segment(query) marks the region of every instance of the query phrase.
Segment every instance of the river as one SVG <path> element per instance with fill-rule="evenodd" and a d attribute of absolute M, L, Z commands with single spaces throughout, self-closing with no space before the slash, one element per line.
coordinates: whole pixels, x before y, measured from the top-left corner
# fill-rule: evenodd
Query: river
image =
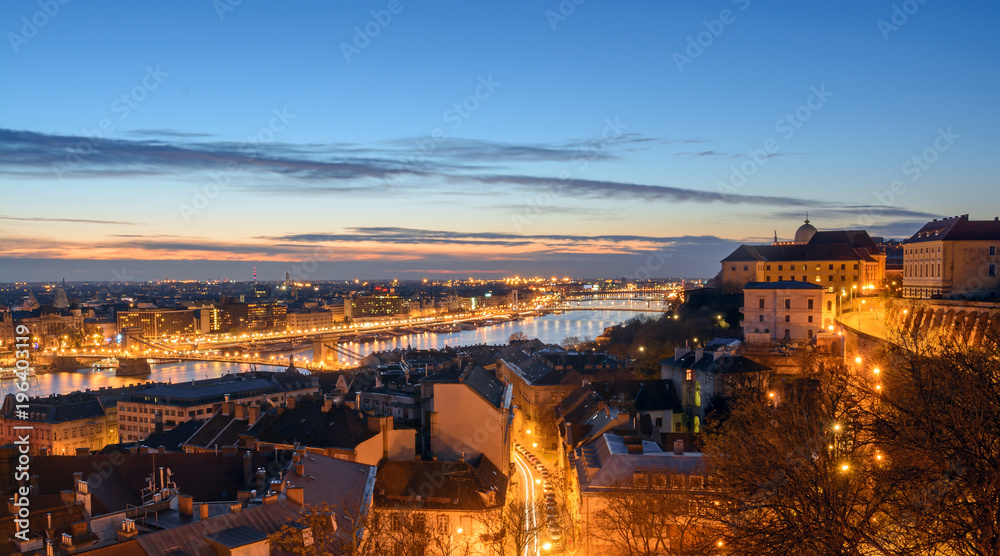
<path fill-rule="evenodd" d="M 602 334 L 604 329 L 640 315 L 657 316 L 662 313 L 637 310 L 573 310 L 558 314 L 551 314 L 446 334 L 426 333 L 404 336 L 385 341 L 342 344 L 347 349 L 363 356 L 375 351 L 383 351 L 398 348 L 430 349 L 478 344 L 505 344 L 513 333 L 522 332 L 529 338 L 536 338 L 546 343 L 561 343 L 566 337 L 594 338 Z M 247 371 L 250 366 L 245 364 L 214 362 L 181 362 L 151 365 L 152 371 L 148 377 L 116 377 L 113 370 L 96 371 L 89 368 L 81 369 L 76 372 L 44 373 L 30 379 L 28 394 L 33 397 L 67 393 L 80 390 L 122 386 L 148 381 L 161 382 L 184 382 L 198 379 L 213 378 L 226 374 Z M 648 306 L 645 302 L 634 302 L 619 300 L 581 302 L 579 306 L 620 307 L 642 309 Z M 0 393 L 5 394 L 13 391 L 14 380 L 1 380 Z M 297 357 L 311 359 L 311 348 L 294 352 Z M 287 353 L 282 367 L 257 366 L 259 370 L 279 370 L 287 365 Z M 350 363 L 345 358 L 342 363 Z"/>

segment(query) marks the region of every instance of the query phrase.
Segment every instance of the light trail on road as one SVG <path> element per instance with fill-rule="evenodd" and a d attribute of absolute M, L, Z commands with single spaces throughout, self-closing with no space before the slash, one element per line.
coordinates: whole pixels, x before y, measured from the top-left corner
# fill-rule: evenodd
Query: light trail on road
<path fill-rule="evenodd" d="M 524 461 L 520 455 L 515 452 L 514 455 L 515 461 L 524 480 L 525 488 L 525 497 L 524 501 L 525 507 L 526 527 L 526 531 L 532 531 L 534 550 L 535 555 L 538 556 L 540 552 L 536 522 L 537 517 L 535 511 L 536 503 L 535 485 L 528 462 Z M 524 556 L 528 556 L 530 545 L 525 546 Z"/>

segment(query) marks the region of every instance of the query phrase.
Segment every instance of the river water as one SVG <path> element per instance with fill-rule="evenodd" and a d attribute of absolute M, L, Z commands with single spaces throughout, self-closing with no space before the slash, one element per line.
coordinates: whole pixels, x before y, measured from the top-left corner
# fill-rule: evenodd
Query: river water
<path fill-rule="evenodd" d="M 579 307 L 623 307 L 615 310 L 576 310 L 525 319 L 446 334 L 426 333 L 404 336 L 384 341 L 342 344 L 344 348 L 363 356 L 375 351 L 383 351 L 398 348 L 430 349 L 478 344 L 505 344 L 513 333 L 522 332 L 529 338 L 536 338 L 546 343 L 561 343 L 566 337 L 594 338 L 602 334 L 604 329 L 640 315 L 657 316 L 662 313 L 642 311 L 647 307 L 658 308 L 663 306 L 657 302 L 610 300 L 580 302 Z M 40 374 L 30 379 L 28 394 L 33 397 L 133 384 L 149 381 L 160 382 L 179 382 L 218 377 L 228 373 L 248 371 L 251 366 L 244 364 L 217 362 L 180 362 L 174 363 L 153 364 L 151 374 L 146 377 L 114 377 L 114 370 L 97 371 L 87 368 L 72 372 Z M 14 380 L 1 380 L 0 394 L 13 392 Z M 295 357 L 312 359 L 311 348 L 294 352 Z M 258 370 L 279 370 L 287 365 L 287 354 L 281 367 L 258 366 Z M 349 360 L 344 358 L 342 364 L 350 364 Z"/>

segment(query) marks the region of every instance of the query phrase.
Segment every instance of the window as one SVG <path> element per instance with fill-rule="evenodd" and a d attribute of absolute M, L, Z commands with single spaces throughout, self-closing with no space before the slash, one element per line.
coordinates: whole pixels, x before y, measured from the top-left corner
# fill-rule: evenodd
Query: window
<path fill-rule="evenodd" d="M 790 264 L 790 270 L 794 271 L 796 269 L 796 265 L 792 264 L 791 266 Z"/>
<path fill-rule="evenodd" d="M 820 282 L 821 280 L 820 276 L 817 275 L 815 278 L 816 283 L 817 282 Z"/>
<path fill-rule="evenodd" d="M 809 323 L 812 323 L 813 321 L 813 315 L 809 315 L 807 318 Z"/>
<path fill-rule="evenodd" d="M 779 271 L 783 270 L 783 265 L 778 264 L 780 265 L 778 265 L 778 269 Z"/>
<path fill-rule="evenodd" d="M 759 301 L 759 307 L 760 309 L 764 309 L 765 307 L 765 299 L 763 298 L 761 298 L 757 301 Z"/>
<path fill-rule="evenodd" d="M 764 321 L 764 315 L 759 315 L 759 321 L 762 322 Z"/>
<path fill-rule="evenodd" d="M 841 275 L 840 277 L 840 281 L 846 281 L 846 277 L 845 275 Z"/>
<path fill-rule="evenodd" d="M 827 309 L 828 311 L 832 311 L 833 309 L 833 303 L 832 301 L 828 301 L 827 304 Z"/>
<path fill-rule="evenodd" d="M 365 399 L 364 402 L 364 409 L 369 409 L 370 403 L 371 402 L 367 399 Z"/>
<path fill-rule="evenodd" d="M 790 315 L 785 315 L 785 322 L 788 323 L 790 322 Z"/>
<path fill-rule="evenodd" d="M 760 331 L 760 329 L 759 328 L 755 328 L 754 331 L 754 333 L 759 333 Z"/>
<path fill-rule="evenodd" d="M 841 264 L 840 267 L 841 265 L 841 270 L 846 270 L 846 264 Z"/>
<path fill-rule="evenodd" d="M 731 265 L 731 271 L 735 272 L 736 271 L 736 267 L 735 265 Z"/>
<path fill-rule="evenodd" d="M 766 277 L 766 282 L 770 282 L 771 281 L 771 277 L 772 276 L 768 275 Z"/>
<path fill-rule="evenodd" d="M 996 246 L 990 246 L 989 249 L 989 255 L 991 256 L 995 256 L 996 254 Z"/>
<path fill-rule="evenodd" d="M 748 271 L 748 265 L 744 265 L 743 268 L 744 271 Z"/>
<path fill-rule="evenodd" d="M 832 282 L 834 280 L 834 276 L 833 275 L 829 275 L 827 280 Z"/>
<path fill-rule="evenodd" d="M 784 308 L 787 310 L 791 308 L 791 301 L 789 298 L 785 298 L 787 299 L 784 299 Z"/>
<path fill-rule="evenodd" d="M 766 265 L 766 270 L 769 271 L 771 270 L 771 265 Z"/>
<path fill-rule="evenodd" d="M 816 271 L 819 271 L 821 269 L 821 265 L 817 264 L 816 267 Z"/>
<path fill-rule="evenodd" d="M 814 299 L 811 298 L 807 300 L 807 308 L 809 309 L 813 309 L 814 307 Z"/>
<path fill-rule="evenodd" d="M 988 268 L 988 276 L 991 277 L 996 277 L 996 265 L 994 264 L 990 264 Z"/>
<path fill-rule="evenodd" d="M 858 270 L 858 265 L 856 262 L 853 266 L 854 271 L 855 270 Z"/>
<path fill-rule="evenodd" d="M 657 417 L 655 420 L 655 426 L 658 428 L 662 428 L 663 422 L 663 418 L 661 417 Z"/>
<path fill-rule="evenodd" d="M 686 372 L 686 380 L 692 380 L 692 375 L 693 373 L 691 369 L 688 369 Z"/>
<path fill-rule="evenodd" d="M 802 281 L 806 282 L 807 280 L 807 276 L 804 275 L 802 278 Z"/>
<path fill-rule="evenodd" d="M 449 532 L 449 520 L 448 516 L 444 515 L 437 515 L 437 528 L 439 533 L 446 534 Z"/>
<path fill-rule="evenodd" d="M 834 270 L 834 265 L 832 264 L 829 265 L 829 270 Z"/>

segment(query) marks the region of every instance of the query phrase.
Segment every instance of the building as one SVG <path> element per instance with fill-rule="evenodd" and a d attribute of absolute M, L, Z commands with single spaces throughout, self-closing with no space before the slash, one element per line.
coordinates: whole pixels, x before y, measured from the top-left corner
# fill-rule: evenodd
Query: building
<path fill-rule="evenodd" d="M 769 342 L 810 342 L 816 334 L 833 325 L 837 310 L 837 294 L 819 285 L 798 281 L 782 281 L 778 282 L 751 282 L 744 285 L 743 327 L 748 343 Z"/>
<path fill-rule="evenodd" d="M 404 421 L 419 422 L 421 415 L 421 407 L 418 393 L 381 387 L 356 392 L 355 408 L 377 416 L 391 416 L 397 421 Z"/>
<path fill-rule="evenodd" d="M 331 311 L 320 308 L 298 308 L 294 309 L 288 309 L 286 313 L 286 330 L 307 330 L 328 328 L 334 325 L 334 315 Z"/>
<path fill-rule="evenodd" d="M 513 411 L 511 398 L 513 387 L 500 381 L 490 372 L 478 366 L 461 374 L 447 372 L 437 373 L 421 380 L 421 389 L 425 456 L 447 461 L 474 460 L 485 457 L 502 469 L 506 469 L 510 458 Z"/>
<path fill-rule="evenodd" d="M 214 414 L 216 405 L 232 400 L 258 400 L 265 399 L 276 405 L 284 404 L 289 399 L 319 392 L 317 377 L 286 372 L 282 373 L 257 372 L 178 384 L 159 384 L 135 392 L 116 404 L 120 442 L 133 442 L 142 440 L 157 430 L 158 420 L 162 420 L 162 430 L 168 430 L 188 420 L 207 420 Z"/>
<path fill-rule="evenodd" d="M 967 214 L 948 218 L 931 220 L 903 243 L 903 297 L 926 298 L 962 295 L 994 299 L 1000 295 L 1000 278 L 996 272 L 1000 258 L 1000 219 L 996 218 L 991 221 L 971 221 Z"/>
<path fill-rule="evenodd" d="M 145 337 L 153 338 L 165 336 L 194 334 L 197 330 L 196 323 L 195 310 L 189 309 L 134 309 L 117 312 L 117 328 L 119 332 L 126 329 L 140 329 Z"/>
<path fill-rule="evenodd" d="M 84 318 L 80 310 L 57 309 L 50 306 L 43 306 L 28 312 L 13 312 L 14 321 L 13 326 L 24 325 L 28 327 L 33 341 L 43 341 L 47 339 L 51 341 L 55 338 L 70 334 L 75 334 L 83 327 Z"/>
<path fill-rule="evenodd" d="M 378 466 L 372 504 L 373 511 L 392 521 L 405 534 L 387 534 L 386 538 L 375 541 L 390 554 L 422 554 L 439 553 L 431 548 L 448 547 L 440 553 L 479 555 L 492 554 L 481 537 L 495 531 L 495 512 L 505 505 L 508 476 L 485 457 L 474 463 L 463 461 L 381 461 Z"/>
<path fill-rule="evenodd" d="M 383 318 L 409 314 L 404 298 L 394 295 L 376 294 L 378 295 L 366 295 L 344 300 L 345 316 L 353 320 Z"/>
<path fill-rule="evenodd" d="M 246 332 L 253 331 L 284 330 L 286 326 L 286 306 L 279 303 L 260 301 L 258 302 L 241 303 L 225 302 L 217 306 L 218 312 L 209 316 L 216 321 L 210 323 L 210 331 L 223 333 L 237 331 Z"/>
<path fill-rule="evenodd" d="M 879 287 L 885 276 L 885 257 L 865 230 L 832 231 L 817 231 L 807 220 L 797 231 L 793 242 L 775 242 L 769 245 L 742 245 L 722 261 L 722 281 L 740 285 L 750 282 L 798 281 L 807 282 L 837 291 L 857 289 L 859 293 Z"/>
<path fill-rule="evenodd" d="M 118 442 L 118 428 L 115 406 L 106 408 L 96 396 L 56 396 L 32 399 L 23 404 L 16 403 L 14 394 L 7 394 L 0 412 L 0 445 L 14 442 L 27 432 L 14 427 L 30 426 L 31 449 L 34 454 L 44 450 L 47 454 L 72 455 L 79 449 L 98 450 Z M 26 416 L 15 413 L 24 404 Z"/>
<path fill-rule="evenodd" d="M 670 380 L 681 397 L 684 413 L 681 430 L 676 432 L 700 432 L 701 423 L 705 418 L 706 411 L 715 396 L 724 395 L 738 384 L 748 382 L 766 384 L 766 373 L 769 368 L 744 356 L 734 354 L 735 350 L 728 342 L 710 343 L 704 348 L 698 348 L 693 350 L 688 347 L 675 347 L 675 356 L 661 361 L 661 379 Z"/>
<path fill-rule="evenodd" d="M 693 532 L 690 528 L 698 522 L 686 518 L 685 513 L 690 513 L 697 500 L 704 499 L 709 492 L 705 465 L 701 453 L 686 450 L 683 440 L 675 442 L 672 450 L 666 452 L 659 443 L 638 438 L 627 426 L 602 434 L 573 450 L 568 476 L 571 485 L 569 492 L 577 495 L 566 502 L 573 520 L 580 525 L 583 554 L 611 554 L 614 549 L 610 540 L 616 534 L 602 528 L 598 513 L 608 508 L 608 497 L 627 497 L 630 490 L 659 493 L 665 498 L 685 505 L 684 510 L 677 512 L 677 521 L 687 526 L 685 532 L 689 537 Z M 656 532 L 668 540 L 679 536 L 677 531 Z M 625 534 L 649 534 L 649 531 L 636 530 Z"/>
<path fill-rule="evenodd" d="M 338 402 L 332 395 L 321 397 L 306 396 L 300 399 L 290 398 L 283 406 L 263 415 L 242 436 L 241 445 L 251 449 L 263 445 L 269 445 L 279 449 L 304 448 L 310 453 L 371 465 L 377 464 L 380 460 L 413 459 L 416 453 L 416 431 L 412 429 L 396 429 L 392 417 L 374 417 Z"/>

